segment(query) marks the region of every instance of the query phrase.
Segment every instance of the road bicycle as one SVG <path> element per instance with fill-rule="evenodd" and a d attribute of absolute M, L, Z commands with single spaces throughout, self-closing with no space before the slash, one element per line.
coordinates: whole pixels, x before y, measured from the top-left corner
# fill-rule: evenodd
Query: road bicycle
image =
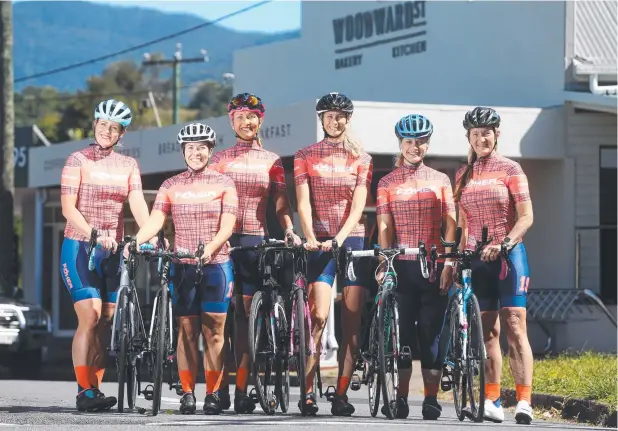
<path fill-rule="evenodd" d="M 420 241 L 417 248 L 390 248 L 384 249 L 376 246 L 371 250 L 347 251 L 343 266 L 349 280 L 355 282 L 354 259 L 366 257 L 381 257 L 382 260 L 376 269 L 376 276 L 384 266 L 384 276 L 378 284 L 378 290 L 370 313 L 369 324 L 362 329 L 363 344 L 357 357 L 355 370 L 363 372 L 361 376 L 355 373 L 350 386 L 352 390 L 359 390 L 362 384 L 368 385 L 370 414 L 376 417 L 380 403 L 380 391 L 383 397 L 384 412 L 390 420 L 397 417 L 397 404 L 396 400 L 399 383 L 399 367 L 410 368 L 412 364 L 411 346 L 400 346 L 399 327 L 399 311 L 396 292 L 398 280 L 393 263 L 395 258 L 400 255 L 416 256 L 420 262 L 423 277 L 430 278 L 427 260 L 427 252 L 424 242 Z"/>
<path fill-rule="evenodd" d="M 481 241 L 477 241 L 474 250 L 466 249 L 457 251 L 463 231 L 458 227 L 455 242 L 447 242 L 441 239 L 442 244 L 446 247 L 454 247 L 456 251 L 438 254 L 436 246 L 431 247 L 431 277 L 435 277 L 438 259 L 453 258 L 456 263 L 456 287 L 448 302 L 443 329 L 440 338 L 439 352 L 444 358 L 441 388 L 444 392 L 452 390 L 457 417 L 462 421 L 467 417 L 475 422 L 483 422 L 485 395 L 485 369 L 486 353 L 483 336 L 482 322 L 478 300 L 473 291 L 473 285 L 471 264 L 473 259 L 481 254 L 484 247 L 491 243 L 492 238 L 487 239 L 488 231 L 484 226 Z M 506 245 L 501 246 L 501 266 L 500 279 L 506 278 L 508 271 L 507 259 L 509 254 Z"/>
<path fill-rule="evenodd" d="M 289 410 L 290 364 L 294 364 L 299 382 L 301 397 L 307 392 L 305 380 L 307 356 L 316 352 L 311 333 L 311 321 L 306 288 L 307 251 L 303 246 L 286 246 L 285 242 L 277 240 L 266 240 L 255 246 L 244 246 L 234 247 L 229 251 L 258 251 L 258 270 L 262 278 L 262 289 L 255 294 L 252 300 L 249 322 L 249 347 L 252 363 L 252 372 L 255 379 L 256 397 L 265 413 L 273 415 L 278 407 L 285 413 Z M 287 286 L 276 278 L 289 263 L 290 258 L 294 281 L 291 286 Z M 305 402 L 300 402 L 301 414 L 305 415 Z M 272 384 L 273 390 L 268 389 Z"/>
<path fill-rule="evenodd" d="M 160 409 L 164 374 L 171 390 L 176 388 L 178 394 L 178 379 L 176 375 L 174 335 L 174 328 L 171 293 L 169 289 L 170 264 L 174 261 L 181 259 L 195 259 L 203 254 L 204 246 L 201 241 L 196 252 L 192 253 L 177 251 L 166 251 L 161 248 L 156 250 L 148 249 L 141 251 L 148 259 L 156 258 L 160 259 L 161 271 L 161 286 L 157 293 L 153 305 L 151 321 L 148 337 L 150 374 L 152 379 L 152 385 L 147 385 L 143 392 L 145 399 L 152 401 L 152 414 L 156 416 Z M 197 258 L 196 285 L 201 282 L 202 272 L 202 260 Z M 135 240 L 131 240 L 130 250 L 136 248 Z"/>

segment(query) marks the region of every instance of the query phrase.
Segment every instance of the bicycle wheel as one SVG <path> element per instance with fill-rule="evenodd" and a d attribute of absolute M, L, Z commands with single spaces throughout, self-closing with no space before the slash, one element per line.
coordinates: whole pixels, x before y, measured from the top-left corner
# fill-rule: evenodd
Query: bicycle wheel
<path fill-rule="evenodd" d="M 127 364 L 126 382 L 127 390 L 127 403 L 129 408 L 133 409 L 136 401 L 140 366 L 139 351 L 135 352 L 137 347 L 141 350 L 141 344 L 136 347 L 136 340 L 140 334 L 140 340 L 143 338 L 141 332 L 141 317 L 135 303 L 132 301 L 128 301 L 129 328 L 129 352 Z M 135 286 L 133 286 L 133 295 L 135 295 Z"/>
<path fill-rule="evenodd" d="M 153 372 L 153 398 L 152 411 L 153 415 L 157 415 L 159 411 L 161 402 L 164 365 L 168 342 L 168 326 L 167 322 L 168 318 L 168 291 L 167 286 L 163 286 L 159 297 L 155 331 L 153 338 L 155 345 L 153 351 L 154 355 Z"/>
<path fill-rule="evenodd" d="M 450 376 L 450 386 L 453 393 L 453 400 L 455 407 L 457 417 L 461 422 L 465 417 L 465 413 L 464 408 L 466 404 L 466 376 L 462 366 L 463 359 L 462 352 L 461 337 L 459 321 L 459 303 L 456 295 L 452 295 L 449 299 L 447 306 L 447 310 L 445 315 L 446 319 L 443 330 L 440 337 L 441 351 L 445 351 L 444 358 L 444 369 Z"/>
<path fill-rule="evenodd" d="M 290 384 L 289 359 L 288 351 L 289 349 L 289 327 L 286 312 L 285 304 L 282 298 L 278 295 L 276 307 L 278 308 L 278 318 L 276 324 L 276 335 L 277 355 L 275 359 L 276 368 L 275 393 L 279 402 L 279 406 L 283 413 L 287 413 L 289 406 Z"/>
<path fill-rule="evenodd" d="M 467 341 L 465 370 L 467 378 L 467 394 L 469 397 L 469 405 L 468 414 L 474 422 L 483 422 L 485 395 L 485 362 L 486 360 L 481 316 L 478 301 L 473 293 L 468 299 L 467 308 L 467 318 L 468 322 L 467 335 Z"/>
<path fill-rule="evenodd" d="M 379 347 L 378 347 L 380 371 L 380 382 L 382 387 L 383 403 L 385 407 L 386 416 L 390 419 L 395 419 L 397 412 L 397 406 L 396 399 L 399 385 L 398 364 L 398 354 L 400 349 L 398 324 L 399 320 L 397 303 L 393 293 L 388 292 L 383 294 L 382 299 L 378 306 L 379 330 Z"/>
<path fill-rule="evenodd" d="M 268 388 L 274 383 L 275 379 L 272 373 L 273 369 L 275 340 L 273 339 L 270 315 L 270 310 L 267 304 L 268 301 L 263 291 L 257 291 L 253 297 L 250 310 L 249 327 L 248 339 L 252 365 L 252 370 L 255 381 L 255 386 L 258 400 L 264 412 L 270 415 L 274 414 L 277 406 L 277 401 L 274 395 L 274 388 Z"/>
<path fill-rule="evenodd" d="M 118 413 L 124 413 L 124 398 L 125 384 L 127 373 L 127 364 L 129 360 L 129 349 L 130 335 L 129 337 L 130 325 L 128 315 L 128 295 L 126 289 L 122 289 L 119 304 L 118 315 L 120 322 L 119 321 L 118 340 L 118 352 L 116 360 L 117 366 L 118 394 Z"/>
<path fill-rule="evenodd" d="M 301 414 L 306 416 L 305 405 L 305 396 L 307 392 L 306 381 L 307 344 L 307 332 L 311 337 L 310 332 L 306 330 L 307 320 L 305 317 L 305 303 L 304 292 L 302 289 L 298 289 L 295 294 L 295 316 L 294 320 L 296 325 L 294 333 L 295 359 L 297 376 L 299 381 Z"/>
<path fill-rule="evenodd" d="M 369 332 L 368 349 L 364 360 L 364 364 L 366 375 L 366 382 L 368 389 L 368 396 L 370 412 L 373 417 L 376 417 L 379 409 L 380 401 L 381 382 L 379 368 L 379 364 L 378 341 L 379 337 L 378 332 L 379 331 L 378 316 L 374 313 L 373 315 Z"/>

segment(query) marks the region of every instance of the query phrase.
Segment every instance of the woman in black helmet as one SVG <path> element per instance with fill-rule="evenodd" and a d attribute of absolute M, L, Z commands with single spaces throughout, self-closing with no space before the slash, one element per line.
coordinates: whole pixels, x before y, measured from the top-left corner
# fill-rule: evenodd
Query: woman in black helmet
<path fill-rule="evenodd" d="M 298 151 L 295 156 L 294 171 L 299 214 L 303 231 L 307 239 L 307 248 L 311 251 L 307 274 L 309 301 L 311 311 L 312 335 L 318 352 L 307 360 L 306 386 L 309 392 L 301 395 L 301 403 L 306 402 L 305 413 L 314 415 L 318 410 L 315 396 L 311 391 L 321 346 L 321 337 L 329 311 L 332 287 L 335 277 L 335 264 L 332 258 L 332 240 L 336 240 L 340 247 L 349 247 L 354 250 L 364 249 L 364 226 L 360 221 L 365 205 L 372 174 L 372 158 L 349 136 L 348 129 L 353 110 L 352 100 L 340 93 L 331 93 L 322 97 L 317 103 L 316 109 L 326 135 L 323 140 Z M 350 416 L 355 408 L 348 402 L 346 394 L 354 368 L 362 308 L 365 297 L 365 288 L 370 285 L 369 274 L 363 274 L 359 269 L 358 274 L 362 274 L 355 283 L 346 278 L 343 285 L 342 323 L 342 347 L 339 351 L 339 376 L 336 394 L 332 403 L 331 414 L 339 416 Z"/>

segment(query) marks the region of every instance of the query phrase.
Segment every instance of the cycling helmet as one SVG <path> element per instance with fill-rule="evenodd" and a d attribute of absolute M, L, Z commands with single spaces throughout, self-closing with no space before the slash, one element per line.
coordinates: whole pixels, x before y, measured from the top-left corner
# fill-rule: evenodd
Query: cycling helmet
<path fill-rule="evenodd" d="M 341 111 L 349 115 L 352 115 L 354 108 L 353 103 L 346 95 L 336 92 L 332 92 L 324 96 L 319 99 L 316 105 L 316 111 L 318 115 L 320 115 L 328 111 Z"/>
<path fill-rule="evenodd" d="M 255 112 L 259 117 L 263 117 L 265 112 L 265 107 L 260 98 L 252 94 L 248 93 L 242 93 L 233 97 L 227 106 L 228 114 L 232 117 L 234 111 L 239 110 L 245 110 Z"/>
<path fill-rule="evenodd" d="M 398 138 L 403 139 L 417 139 L 431 136 L 433 132 L 433 126 L 430 120 L 424 116 L 419 114 L 410 114 L 403 117 L 395 124 L 395 133 Z"/>
<path fill-rule="evenodd" d="M 498 113 L 494 109 L 486 107 L 477 107 L 467 112 L 463 121 L 463 126 L 467 131 L 473 128 L 486 127 L 499 128 L 501 119 Z"/>
<path fill-rule="evenodd" d="M 113 99 L 109 99 L 98 104 L 94 112 L 94 119 L 100 119 L 107 120 L 118 123 L 125 128 L 129 126 L 132 120 L 132 116 L 130 108 L 122 102 Z"/>
<path fill-rule="evenodd" d="M 178 144 L 182 146 L 184 143 L 191 142 L 204 142 L 202 141 L 211 142 L 215 147 L 216 143 L 216 134 L 214 130 L 207 125 L 200 123 L 191 123 L 184 126 L 180 131 L 177 136 L 177 140 Z"/>

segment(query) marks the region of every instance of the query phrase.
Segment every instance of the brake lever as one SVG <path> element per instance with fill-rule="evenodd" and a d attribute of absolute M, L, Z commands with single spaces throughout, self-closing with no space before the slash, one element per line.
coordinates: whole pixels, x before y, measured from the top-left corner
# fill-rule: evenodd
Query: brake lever
<path fill-rule="evenodd" d="M 419 241 L 419 256 L 421 267 L 422 274 L 425 279 L 429 279 L 429 274 L 427 260 L 427 253 L 424 242 L 423 241 Z"/>
<path fill-rule="evenodd" d="M 436 278 L 437 270 L 437 265 L 438 255 L 437 248 L 434 243 L 431 249 L 429 264 L 430 265 L 429 274 L 429 280 L 431 283 L 435 282 Z"/>

